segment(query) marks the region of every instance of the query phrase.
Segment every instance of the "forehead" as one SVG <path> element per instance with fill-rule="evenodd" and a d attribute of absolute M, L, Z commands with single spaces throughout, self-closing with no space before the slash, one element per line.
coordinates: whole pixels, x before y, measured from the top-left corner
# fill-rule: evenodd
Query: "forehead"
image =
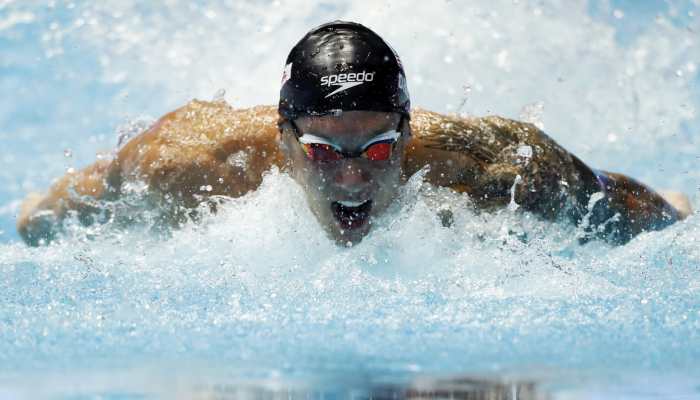
<path fill-rule="evenodd" d="M 380 133 L 396 128 L 400 117 L 398 113 L 369 111 L 348 111 L 337 115 L 311 116 L 306 116 L 298 118 L 295 122 L 304 134 L 308 133 L 341 142 L 360 142 L 368 140 Z"/>

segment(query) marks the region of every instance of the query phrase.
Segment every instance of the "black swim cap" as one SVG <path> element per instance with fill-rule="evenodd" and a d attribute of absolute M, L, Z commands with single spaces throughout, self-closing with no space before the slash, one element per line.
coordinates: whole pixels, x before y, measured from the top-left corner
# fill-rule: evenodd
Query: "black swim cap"
<path fill-rule="evenodd" d="M 351 22 L 335 21 L 320 26 L 307 33 L 292 49 L 287 59 L 280 92 L 279 114 L 289 120 L 305 115 L 322 115 L 342 111 L 358 110 L 369 111 L 398 112 L 410 118 L 410 102 L 405 75 L 400 59 L 391 47 L 378 35 L 363 25 Z"/>

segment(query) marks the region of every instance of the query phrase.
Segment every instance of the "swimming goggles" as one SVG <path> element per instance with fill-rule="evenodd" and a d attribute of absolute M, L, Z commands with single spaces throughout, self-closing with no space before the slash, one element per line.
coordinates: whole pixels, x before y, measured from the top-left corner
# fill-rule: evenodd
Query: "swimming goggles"
<path fill-rule="evenodd" d="M 373 161 L 385 161 L 391 158 L 396 143 L 401 135 L 401 133 L 395 129 L 380 134 L 374 137 L 362 146 L 361 150 L 354 152 L 347 152 L 324 138 L 309 134 L 300 134 L 300 131 L 294 122 L 289 120 L 295 132 L 295 135 L 308 159 L 320 162 L 337 161 L 346 158 L 352 158 L 361 157 Z M 401 126 L 401 120 L 397 128 Z"/>

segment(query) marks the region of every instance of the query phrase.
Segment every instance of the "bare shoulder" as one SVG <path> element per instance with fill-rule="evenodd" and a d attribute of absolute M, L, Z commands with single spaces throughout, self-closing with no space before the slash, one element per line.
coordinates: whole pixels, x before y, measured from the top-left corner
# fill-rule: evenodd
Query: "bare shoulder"
<path fill-rule="evenodd" d="M 179 165 L 194 163 L 205 163 L 213 158 L 220 158 L 235 150 L 249 146 L 268 146 L 275 140 L 276 130 L 276 113 L 273 107 L 261 106 L 245 109 L 235 109 L 224 102 L 210 102 L 194 100 L 188 104 L 165 115 L 146 131 L 126 144 L 119 152 L 115 161 L 119 163 L 122 173 L 126 176 L 138 176 L 145 177 L 159 170 L 175 168 Z"/>
<path fill-rule="evenodd" d="M 408 147 L 406 169 L 409 174 L 426 165 L 430 166 L 429 178 L 436 184 L 453 187 L 458 190 L 470 192 L 478 186 L 484 178 L 495 172 L 494 168 L 504 168 L 503 160 L 517 155 L 518 147 L 525 144 L 534 146 L 550 139 L 534 125 L 497 116 L 479 117 L 465 117 L 454 115 L 447 115 L 419 109 L 412 114 L 411 126 L 413 137 Z"/>
<path fill-rule="evenodd" d="M 411 123 L 413 135 L 413 144 L 416 149 L 425 148 L 436 154 L 443 152 L 456 153 L 473 158 L 474 163 L 484 168 L 493 163 L 504 153 L 512 153 L 513 148 L 525 144 L 538 145 L 551 142 L 550 138 L 532 124 L 496 116 L 478 117 L 465 117 L 454 115 L 446 115 L 418 109 L 413 115 Z"/>
<path fill-rule="evenodd" d="M 433 184 L 450 187 L 458 191 L 469 193 L 474 201 L 481 207 L 503 206 L 513 200 L 527 209 L 549 217 L 554 217 L 568 198 L 576 201 L 577 192 L 586 192 L 591 184 L 595 184 L 595 177 L 588 167 L 533 124 L 496 116 L 478 117 L 464 117 L 417 110 L 412 121 L 413 140 L 408 147 L 406 169 L 409 174 L 426 165 L 431 166 L 427 178 Z"/>
<path fill-rule="evenodd" d="M 90 224 L 91 215 L 100 211 L 101 201 L 120 198 L 128 187 L 125 183 L 137 182 L 146 184 L 148 198 L 167 215 L 177 220 L 180 210 L 198 205 L 202 200 L 212 195 L 239 196 L 256 188 L 262 180 L 262 173 L 273 165 L 282 165 L 282 156 L 277 146 L 276 109 L 270 105 L 236 110 L 224 102 L 207 102 L 194 100 L 186 105 L 163 116 L 147 130 L 124 145 L 112 160 L 101 160 L 79 171 L 67 174 L 61 178 L 44 194 L 32 194 L 24 201 L 17 223 L 18 230 L 26 242 L 34 245 L 51 240 L 60 229 L 60 223 L 68 212 L 75 211 L 83 223 Z"/>
<path fill-rule="evenodd" d="M 186 206 L 196 205 L 198 194 L 236 196 L 256 188 L 261 180 L 262 173 L 272 165 L 280 165 L 282 158 L 277 146 L 276 109 L 271 106 L 260 106 L 244 109 L 235 109 L 224 102 L 209 102 L 194 100 L 186 105 L 163 116 L 149 129 L 126 144 L 118 153 L 115 162 L 120 172 L 119 182 L 114 182 L 116 186 L 127 180 L 141 180 L 148 184 L 155 194 L 175 196 Z"/>
<path fill-rule="evenodd" d="M 28 244 L 37 245 L 43 240 L 47 242 L 55 235 L 55 226 L 57 222 L 63 219 L 69 210 L 74 210 L 81 219 L 85 219 L 88 215 L 97 210 L 97 206 L 93 200 L 103 198 L 107 190 L 105 183 L 105 178 L 109 173 L 111 166 L 110 162 L 104 159 L 98 161 L 79 171 L 70 172 L 62 177 L 44 194 L 30 193 L 21 205 L 20 212 L 17 218 L 16 225 L 19 234 Z"/>
<path fill-rule="evenodd" d="M 546 135 L 533 124 L 497 116 L 473 117 L 444 114 L 418 109 L 412 115 L 411 127 L 415 138 L 421 141 L 431 142 L 435 148 L 457 149 L 479 141 L 484 145 L 488 144 L 495 149 L 501 148 L 515 142 L 519 143 L 539 140 Z"/>

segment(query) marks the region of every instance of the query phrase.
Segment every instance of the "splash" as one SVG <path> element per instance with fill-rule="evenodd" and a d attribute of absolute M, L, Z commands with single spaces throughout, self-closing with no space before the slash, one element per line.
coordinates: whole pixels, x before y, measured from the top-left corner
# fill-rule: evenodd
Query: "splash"
<path fill-rule="evenodd" d="M 137 369 L 131 378 L 144 376 L 142 368 L 164 369 L 164 365 L 191 373 L 190 365 L 215 365 L 242 375 L 283 377 L 322 374 L 388 376 L 467 373 L 524 376 L 541 380 L 588 376 L 594 382 L 627 381 L 671 371 L 679 380 L 667 380 L 653 389 L 681 381 L 694 388 L 700 346 L 699 213 L 663 231 L 643 234 L 625 246 L 613 248 L 595 241 L 579 247 L 580 231 L 566 225 L 546 223 L 516 209 L 487 214 L 474 211 L 468 197 L 424 184 L 418 174 L 403 190 L 400 199 L 362 243 L 349 249 L 338 248 L 318 227 L 297 186 L 285 175 L 272 170 L 258 191 L 237 199 L 220 199 L 219 213 L 167 233 L 152 229 L 155 216 L 139 198 L 142 187 L 130 187 L 133 196 L 115 205 L 142 216 L 127 229 L 117 220 L 87 229 L 74 223 L 61 243 L 35 250 L 19 243 L 13 226 L 20 199 L 30 190 L 42 190 L 66 169 L 91 163 L 97 150 L 109 157 L 119 136 L 122 143 L 147 127 L 151 120 L 194 97 L 224 99 L 236 106 L 275 103 L 286 52 L 310 27 L 335 18 L 353 19 L 377 30 L 401 54 L 414 104 L 438 111 L 525 117 L 544 125 L 551 136 L 595 167 L 628 173 L 653 186 L 686 191 L 699 209 L 698 133 L 698 2 L 671 1 L 638 8 L 622 1 L 384 2 L 355 1 L 349 4 L 292 0 L 281 2 L 168 2 L 154 6 L 132 1 L 26 3 L 0 0 L 1 89 L 13 98 L 0 103 L 0 355 L 0 376 L 8 379 L 19 370 L 29 386 L 46 371 L 65 370 L 68 382 L 80 381 L 89 369 L 108 376 L 113 369 Z M 528 148 L 517 150 L 523 163 L 529 160 Z M 246 161 L 235 155 L 228 162 L 238 167 Z M 63 150 L 72 150 L 68 166 Z"/>
<path fill-rule="evenodd" d="M 400 200 L 363 242 L 349 249 L 337 247 L 322 231 L 306 205 L 300 189 L 288 176 L 272 170 L 258 191 L 237 199 L 222 198 L 218 213 L 188 224 L 164 238 L 135 230 L 90 238 L 77 236 L 45 249 L 30 249 L 18 244 L 4 245 L 0 257 L 0 272 L 4 306 L 0 319 L 0 354 L 5 368 L 94 362 L 104 358 L 127 364 L 139 359 L 186 358 L 240 366 L 283 365 L 296 371 L 365 369 L 372 374 L 394 369 L 432 373 L 516 368 L 535 364 L 543 368 L 598 368 L 604 356 L 606 368 L 640 365 L 652 368 L 695 364 L 700 318 L 697 232 L 700 221 L 696 216 L 665 231 L 646 234 L 622 248 L 609 248 L 599 243 L 577 246 L 573 227 L 543 222 L 508 210 L 490 215 L 474 213 L 468 197 L 424 184 L 418 174 L 404 188 Z M 452 211 L 453 223 L 445 228 L 437 214 L 438 208 Z"/>

